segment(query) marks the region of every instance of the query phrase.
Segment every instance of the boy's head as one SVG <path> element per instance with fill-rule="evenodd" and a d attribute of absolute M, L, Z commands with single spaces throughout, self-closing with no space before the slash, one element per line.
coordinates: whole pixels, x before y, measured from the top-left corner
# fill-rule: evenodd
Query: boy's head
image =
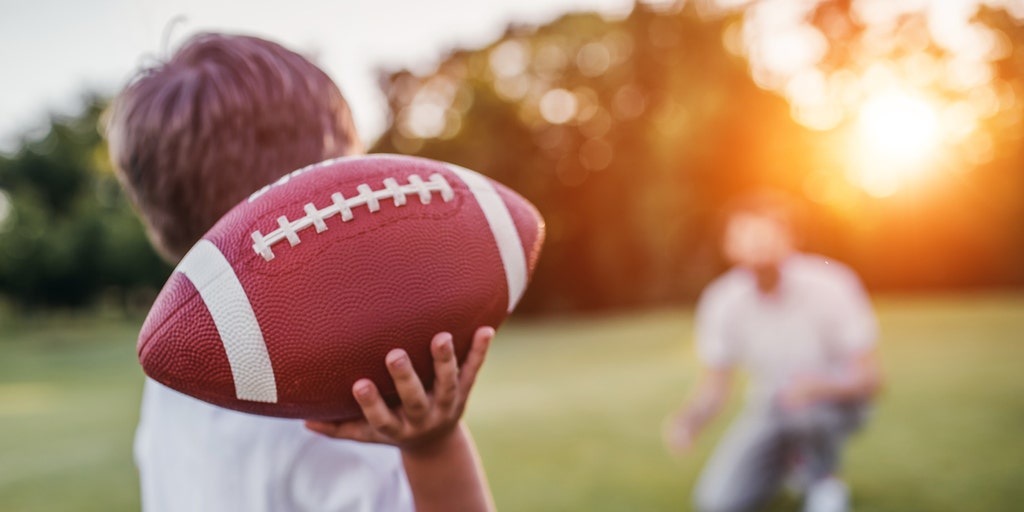
<path fill-rule="evenodd" d="M 249 194 L 294 169 L 329 158 L 362 152 L 346 100 L 330 78 L 307 59 L 277 44 L 253 37 L 202 33 L 188 40 L 168 61 L 138 74 L 114 102 L 108 126 L 111 157 L 120 179 L 143 218 L 152 241 L 165 258 L 178 261 L 221 216 Z"/>
<path fill-rule="evenodd" d="M 725 211 L 722 241 L 723 252 L 730 263 L 758 270 L 778 265 L 795 250 L 797 243 L 797 216 L 795 202 L 780 192 L 764 190 L 742 196 L 728 205 Z"/>

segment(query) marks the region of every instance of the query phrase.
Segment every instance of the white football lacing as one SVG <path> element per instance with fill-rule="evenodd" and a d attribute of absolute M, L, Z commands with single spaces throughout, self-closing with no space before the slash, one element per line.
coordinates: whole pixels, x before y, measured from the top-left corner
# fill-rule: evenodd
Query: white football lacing
<path fill-rule="evenodd" d="M 406 195 L 413 194 L 418 195 L 421 204 L 430 204 L 433 192 L 439 192 L 443 201 L 448 202 L 454 198 L 454 192 L 442 174 L 433 174 L 426 183 L 415 173 L 408 177 L 409 184 L 401 185 L 393 178 L 383 180 L 384 189 L 374 191 L 366 184 L 357 185 L 358 195 L 348 198 L 337 192 L 331 195 L 332 204 L 318 210 L 313 203 L 308 203 L 304 206 L 305 216 L 290 222 L 285 215 L 276 219 L 279 227 L 265 236 L 258 229 L 252 233 L 254 251 L 270 262 L 275 256 L 270 246 L 287 239 L 291 247 L 301 243 L 298 232 L 312 225 L 318 234 L 328 229 L 325 220 L 339 213 L 343 222 L 347 222 L 353 218 L 352 208 L 365 205 L 371 213 L 380 210 L 380 199 L 392 199 L 397 208 L 407 203 Z"/>

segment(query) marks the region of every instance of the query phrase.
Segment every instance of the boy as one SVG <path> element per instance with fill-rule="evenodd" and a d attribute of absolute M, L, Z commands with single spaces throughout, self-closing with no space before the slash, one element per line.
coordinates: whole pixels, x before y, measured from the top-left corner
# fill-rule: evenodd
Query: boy
<path fill-rule="evenodd" d="M 403 350 L 392 350 L 385 360 L 403 403 L 396 411 L 388 408 L 371 380 L 356 381 L 352 389 L 366 419 L 344 423 L 306 422 L 249 415 L 215 407 L 176 392 L 147 379 L 134 449 L 142 487 L 143 509 L 149 512 L 246 511 L 371 511 L 490 510 L 493 506 L 473 443 L 460 417 L 494 331 L 490 328 L 480 328 L 463 367 L 458 369 L 449 333 L 440 333 L 430 342 L 437 375 L 432 393 L 426 393 Z M 335 84 L 311 62 L 275 43 L 251 37 L 203 34 L 191 38 L 166 62 L 139 74 L 115 101 L 108 128 L 111 156 L 121 181 L 143 219 L 154 245 L 169 262 L 177 262 L 228 209 L 256 190 L 295 169 L 330 158 L 363 152 L 347 104 Z"/>
<path fill-rule="evenodd" d="M 721 408 L 733 383 L 735 367 L 743 366 L 751 376 L 746 406 L 708 462 L 695 491 L 695 505 L 699 511 L 744 511 L 756 509 L 772 496 L 794 463 L 809 485 L 804 508 L 807 512 L 841 512 L 848 509 L 846 488 L 835 476 L 843 443 L 862 421 L 865 407 L 882 384 L 874 345 L 878 329 L 868 299 L 853 271 L 836 262 L 796 252 L 792 204 L 780 194 L 764 192 L 741 199 L 728 211 L 722 251 L 735 267 L 708 286 L 700 298 L 696 316 L 696 346 L 704 370 L 691 399 L 670 425 L 668 442 L 677 453 L 687 451 L 700 431 Z"/>

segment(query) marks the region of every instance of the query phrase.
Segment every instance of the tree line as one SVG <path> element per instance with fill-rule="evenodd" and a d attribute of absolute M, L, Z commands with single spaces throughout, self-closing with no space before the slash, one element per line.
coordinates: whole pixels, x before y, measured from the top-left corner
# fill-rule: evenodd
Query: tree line
<path fill-rule="evenodd" d="M 401 69 L 383 74 L 381 84 L 388 101 L 390 125 L 371 151 L 413 154 L 456 163 L 488 175 L 520 192 L 535 204 L 547 220 L 547 240 L 534 280 L 519 309 L 536 313 L 634 307 L 690 301 L 724 266 L 716 247 L 720 206 L 742 192 L 761 187 L 779 188 L 804 199 L 806 248 L 852 264 L 872 290 L 923 290 L 977 287 L 1020 287 L 1024 280 L 1024 29 L 1004 11 L 984 10 L 978 20 L 1006 36 L 1011 48 L 995 62 L 995 77 L 1011 87 L 1017 101 L 986 119 L 981 126 L 991 142 L 988 158 L 926 185 L 878 199 L 839 179 L 841 173 L 826 150 L 837 131 L 811 129 L 794 121 L 793 107 L 781 93 L 754 81 L 747 56 L 727 44 L 743 13 L 708 16 L 688 2 L 683 10 L 657 11 L 638 4 L 628 16 L 616 20 L 585 13 L 568 15 L 540 27 L 511 26 L 500 39 L 483 48 L 451 51 L 432 73 L 418 75 Z M 0 293 L 22 306 L 80 306 L 107 299 L 123 304 L 150 299 L 171 270 L 155 254 L 111 170 L 99 122 L 108 100 L 91 95 L 79 116 L 54 117 L 45 136 L 25 138 L 17 150 L 0 158 Z M 810 23 L 834 23 L 828 16 L 851 20 L 847 2 L 821 2 Z M 924 50 L 938 54 L 945 50 L 933 45 Z"/>

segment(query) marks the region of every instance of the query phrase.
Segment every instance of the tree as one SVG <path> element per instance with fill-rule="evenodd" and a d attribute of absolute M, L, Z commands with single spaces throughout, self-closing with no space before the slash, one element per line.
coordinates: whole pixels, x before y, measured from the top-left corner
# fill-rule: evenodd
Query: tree
<path fill-rule="evenodd" d="M 0 190 L 7 205 L 0 226 L 0 292 L 26 306 L 54 305 L 79 306 L 87 304 L 103 294 L 110 294 L 122 304 L 136 290 L 157 289 L 167 277 L 169 269 L 152 250 L 140 224 L 123 194 L 113 173 L 98 125 L 106 104 L 100 97 L 89 96 L 80 115 L 64 118 L 54 116 L 45 135 L 37 139 L 25 139 L 16 154 L 0 157 Z"/>
<path fill-rule="evenodd" d="M 513 27 L 497 42 L 479 50 L 452 53 L 432 75 L 418 77 L 400 70 L 384 80 L 394 122 L 374 150 L 412 153 L 457 163 L 483 172 L 519 191 L 538 206 L 548 223 L 548 237 L 537 273 L 522 307 L 535 310 L 600 308 L 637 305 L 692 298 L 718 270 L 712 222 L 718 207 L 741 184 L 786 182 L 779 177 L 792 173 L 785 158 L 799 143 L 805 131 L 787 120 L 788 108 L 781 99 L 756 87 L 747 76 L 743 60 L 725 51 L 721 43 L 724 21 L 705 21 L 691 8 L 679 13 L 659 13 L 638 6 L 626 20 L 610 21 L 593 14 L 571 14 L 536 30 Z"/>
<path fill-rule="evenodd" d="M 479 49 L 452 52 L 433 73 L 418 76 L 403 70 L 390 73 L 381 80 L 389 101 L 392 123 L 373 150 L 414 154 L 459 163 L 506 183 L 535 203 L 548 222 L 548 239 L 534 280 L 521 307 L 528 310 L 595 309 L 690 300 L 723 266 L 715 254 L 718 209 L 732 196 L 767 185 L 807 198 L 809 249 L 852 263 L 874 289 L 1022 284 L 1021 210 L 1024 200 L 1020 169 L 1021 27 L 999 11 L 982 11 L 982 26 L 1016 43 L 998 62 L 1003 81 L 976 85 L 982 89 L 943 89 L 938 92 L 950 103 L 997 88 L 1016 106 L 979 119 L 978 130 L 940 162 L 941 177 L 928 186 L 909 186 L 896 196 L 877 196 L 848 169 L 851 153 L 838 150 L 851 136 L 862 96 L 843 108 L 837 96 L 798 95 L 808 80 L 825 77 L 825 84 L 846 83 L 835 78 L 870 76 L 873 64 L 904 59 L 941 63 L 955 56 L 922 33 L 923 13 L 908 9 L 892 24 L 869 25 L 853 12 L 861 2 L 822 0 L 807 4 L 801 33 L 824 46 L 799 69 L 764 69 L 758 50 L 742 43 L 775 36 L 758 32 L 748 14 L 768 4 L 751 2 L 731 11 L 699 11 L 709 3 L 686 2 L 681 10 L 655 11 L 639 3 L 627 18 L 612 21 L 593 14 L 571 14 L 538 28 L 512 26 L 498 41 Z M 968 150 L 986 147 L 992 152 L 982 160 Z"/>

